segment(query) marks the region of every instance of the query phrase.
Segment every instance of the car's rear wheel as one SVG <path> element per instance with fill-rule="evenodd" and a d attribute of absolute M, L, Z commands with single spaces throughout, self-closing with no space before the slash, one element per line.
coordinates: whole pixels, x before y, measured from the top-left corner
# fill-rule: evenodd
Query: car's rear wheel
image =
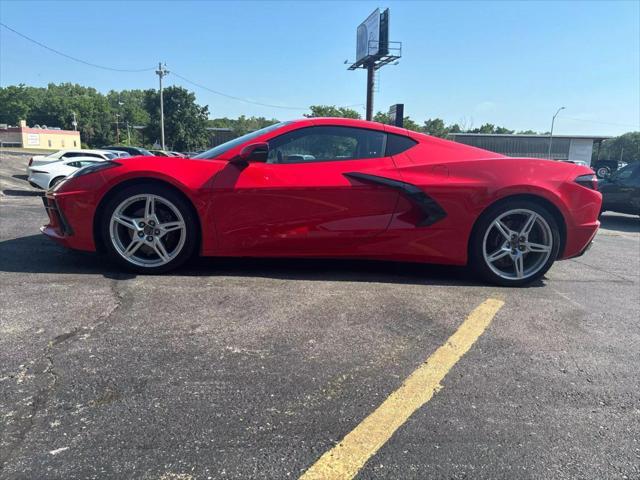
<path fill-rule="evenodd" d="M 600 166 L 599 168 L 598 166 L 596 173 L 599 178 L 608 178 L 611 174 L 612 173 L 610 167 L 606 166 Z"/>
<path fill-rule="evenodd" d="M 537 280 L 545 274 L 558 256 L 561 238 L 558 224 L 554 217 L 548 210 L 538 203 L 526 200 L 515 200 L 501 203 L 491 208 L 481 216 L 474 230 L 470 245 L 471 263 L 478 273 L 486 280 L 504 286 L 522 286 Z"/>
<path fill-rule="evenodd" d="M 197 234 L 196 221 L 192 209 L 183 197 L 170 189 L 155 185 L 136 185 L 120 191 L 109 200 L 102 218 L 101 232 L 103 242 L 110 256 L 123 267 L 141 273 L 162 273 L 176 268 L 185 262 L 193 253 L 197 243 L 196 238 Z"/>

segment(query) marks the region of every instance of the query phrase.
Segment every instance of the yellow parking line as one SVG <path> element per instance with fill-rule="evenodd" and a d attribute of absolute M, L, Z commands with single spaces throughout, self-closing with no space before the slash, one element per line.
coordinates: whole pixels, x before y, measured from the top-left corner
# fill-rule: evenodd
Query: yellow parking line
<path fill-rule="evenodd" d="M 403 384 L 386 399 L 381 405 L 350 432 L 334 447 L 321 456 L 300 478 L 304 480 L 320 479 L 324 480 L 337 479 L 352 479 L 365 464 L 389 439 L 400 426 L 419 408 L 430 400 L 442 387 L 440 383 L 449 371 L 472 346 L 489 325 L 497 312 L 504 304 L 503 300 L 487 299 L 472 312 L 453 335 L 405 380 Z"/>

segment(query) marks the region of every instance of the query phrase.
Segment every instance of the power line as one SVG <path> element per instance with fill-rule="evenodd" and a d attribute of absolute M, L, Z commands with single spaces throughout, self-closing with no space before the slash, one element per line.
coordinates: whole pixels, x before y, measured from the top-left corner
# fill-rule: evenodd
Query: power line
<path fill-rule="evenodd" d="M 16 30 L 1 22 L 0 23 L 1 26 L 21 37 L 26 40 L 56 54 L 79 63 L 96 68 L 110 71 L 123 72 L 131 72 L 135 73 L 151 71 L 155 70 L 155 67 L 139 69 L 129 69 L 110 67 L 89 62 L 65 53 L 48 46 Z M 173 75 L 190 84 L 214 94 L 234 100 L 246 103 L 265 107 L 289 110 L 308 110 L 310 106 L 290 106 L 273 104 L 255 101 L 245 98 L 228 94 L 211 88 L 189 79 L 173 71 L 172 72 Z M 348 105 L 344 108 L 363 105 L 361 104 Z"/>
<path fill-rule="evenodd" d="M 64 57 L 82 64 L 109 71 L 126 72 L 145 72 L 154 70 L 154 67 L 141 69 L 128 69 L 109 67 L 89 62 L 72 56 L 48 46 L 16 30 L 1 22 L 0 25 L 1 26 L 21 37 L 47 50 Z"/>
<path fill-rule="evenodd" d="M 185 77 L 180 75 L 174 71 L 172 71 L 172 74 L 177 77 L 188 83 L 205 90 L 220 96 L 250 104 L 274 108 L 293 110 L 307 110 L 310 108 L 308 106 L 304 107 L 299 107 L 278 105 L 265 103 L 254 101 L 244 98 L 231 95 L 215 90 L 203 85 L 188 79 Z"/>

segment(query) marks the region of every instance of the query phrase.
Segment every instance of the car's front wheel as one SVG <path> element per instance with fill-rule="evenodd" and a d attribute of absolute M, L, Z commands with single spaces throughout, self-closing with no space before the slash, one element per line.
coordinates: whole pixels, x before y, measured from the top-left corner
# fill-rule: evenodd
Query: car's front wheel
<path fill-rule="evenodd" d="M 165 187 L 150 184 L 129 187 L 115 194 L 108 202 L 102 218 L 101 231 L 103 243 L 111 257 L 123 267 L 141 273 L 162 273 L 176 268 L 185 262 L 193 253 L 196 246 L 197 226 L 193 211 L 181 195 Z"/>
<path fill-rule="evenodd" d="M 490 282 L 505 286 L 523 286 L 543 276 L 553 264 L 559 253 L 561 236 L 559 227 L 554 217 L 548 210 L 538 203 L 526 200 L 505 201 L 493 207 L 483 214 L 474 229 L 470 247 L 470 259 L 473 266 L 480 275 Z"/>

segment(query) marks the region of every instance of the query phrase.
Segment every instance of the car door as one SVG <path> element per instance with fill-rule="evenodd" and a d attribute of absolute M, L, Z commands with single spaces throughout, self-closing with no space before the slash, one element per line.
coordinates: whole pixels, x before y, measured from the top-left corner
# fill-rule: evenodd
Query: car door
<path fill-rule="evenodd" d="M 392 217 L 398 197 L 398 191 L 378 184 L 360 181 L 349 174 L 356 172 L 378 176 L 393 176 L 395 168 L 392 158 L 384 156 L 386 137 L 385 131 L 325 125 L 309 126 L 288 132 L 269 140 L 268 161 L 241 165 L 230 163 L 214 180 L 214 199 L 212 205 L 220 247 L 226 254 L 293 255 L 338 255 L 350 252 L 385 231 Z"/>
<path fill-rule="evenodd" d="M 621 181 L 621 196 L 622 206 L 621 211 L 629 214 L 640 215 L 640 165 L 636 164 L 633 171 L 629 177 Z"/>
<path fill-rule="evenodd" d="M 629 165 L 614 173 L 607 181 L 603 182 L 600 189 L 603 196 L 603 204 L 604 208 L 625 213 L 636 213 L 639 201 L 640 189 L 638 182 L 638 175 L 640 172 L 640 166 L 636 165 Z"/>

